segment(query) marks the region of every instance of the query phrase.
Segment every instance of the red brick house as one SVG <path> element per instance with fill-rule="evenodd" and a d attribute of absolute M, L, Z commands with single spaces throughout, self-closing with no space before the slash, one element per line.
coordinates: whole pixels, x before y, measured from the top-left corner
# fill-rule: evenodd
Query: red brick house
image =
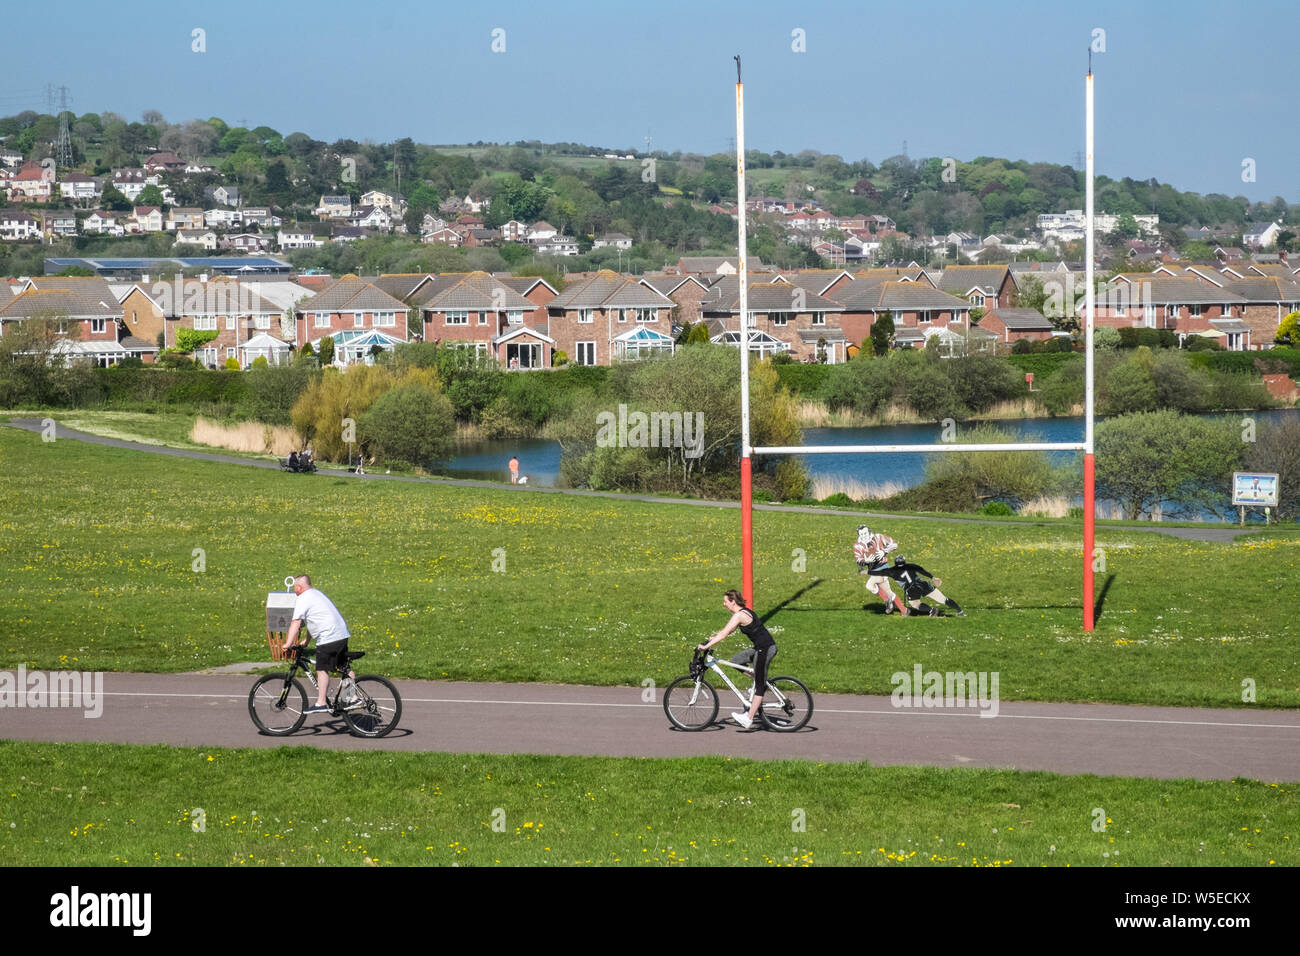
<path fill-rule="evenodd" d="M 674 302 L 651 286 L 607 270 L 601 270 L 595 276 L 572 282 L 548 304 L 549 333 L 555 342 L 555 349 L 564 351 L 570 360 L 580 365 L 608 365 L 616 361 L 634 360 L 653 353 L 671 353 L 675 347 L 671 333 Z"/>
<path fill-rule="evenodd" d="M 1140 327 L 1171 330 L 1180 333 L 1222 337 L 1230 350 L 1250 349 L 1250 328 L 1243 320 L 1246 299 L 1225 287 L 1221 287 L 1194 275 L 1174 277 L 1159 273 L 1123 273 L 1111 279 L 1111 287 L 1097 297 L 1095 321 L 1097 325 L 1117 328 Z"/>
<path fill-rule="evenodd" d="M 895 341 L 916 344 L 923 341 L 925 330 L 931 328 L 969 328 L 970 302 L 939 290 L 924 280 L 880 280 L 874 276 L 856 279 L 836 292 L 834 299 L 845 307 L 840 323 L 850 345 L 857 347 L 867 338 L 876 319 L 884 315 L 892 315 L 895 327 Z"/>
<path fill-rule="evenodd" d="M 129 340 L 121 321 L 122 310 L 106 281 L 100 277 L 62 278 L 29 280 L 21 293 L 0 304 L 0 337 L 15 323 L 30 319 L 49 319 L 50 332 L 55 338 L 55 355 L 66 364 L 82 363 L 111 366 L 132 355 L 143 357 L 144 353 L 155 350 L 149 343 Z"/>
<path fill-rule="evenodd" d="M 998 341 L 1005 344 L 1013 343 L 1022 339 L 1035 340 L 1045 340 L 1051 337 L 1053 329 L 1052 322 L 1034 309 L 1028 308 L 1001 307 L 987 311 L 978 324 L 979 329 L 996 335 Z"/>
<path fill-rule="evenodd" d="M 524 322 L 530 327 L 549 332 L 549 317 L 547 306 L 558 295 L 558 291 L 543 279 L 539 277 L 515 276 L 501 276 L 498 280 L 521 295 L 533 305 L 532 311 L 524 314 Z"/>
<path fill-rule="evenodd" d="M 751 318 L 751 330 L 758 335 L 760 343 L 767 343 L 765 336 L 782 344 L 791 357 L 797 361 L 824 361 L 829 364 L 838 364 L 848 360 L 847 340 L 840 321 L 845 308 L 841 304 L 787 281 L 773 282 L 756 282 L 747 288 L 747 305 Z M 738 333 L 740 309 L 738 279 L 726 279 L 716 285 L 714 294 L 701 303 L 701 313 L 715 331 L 713 338 L 732 344 L 735 337 L 722 332 Z M 768 350 L 761 344 L 756 350 L 763 354 Z"/>
<path fill-rule="evenodd" d="M 296 308 L 295 338 L 297 343 L 311 342 L 314 350 L 319 351 L 319 342 L 327 336 L 335 341 L 335 364 L 344 365 L 368 360 L 369 350 L 377 347 L 388 351 L 409 340 L 408 325 L 409 306 L 368 281 L 353 275 L 345 275 L 311 298 L 303 300 Z"/>
<path fill-rule="evenodd" d="M 261 333 L 269 334 L 288 347 L 294 343 L 284 341 L 281 320 L 283 310 L 257 294 L 251 286 L 229 277 L 219 277 L 210 280 L 184 279 L 158 283 L 149 290 L 149 301 L 163 306 L 165 318 L 174 322 L 166 332 L 168 345 L 177 345 L 177 334 L 182 328 L 219 333 L 212 341 L 194 352 L 195 359 L 210 367 L 219 367 L 232 357 L 243 367 L 248 364 L 242 351 L 249 339 Z M 137 299 L 133 303 L 133 308 L 144 304 Z M 123 304 L 132 298 L 129 292 Z"/>
<path fill-rule="evenodd" d="M 522 369 L 548 367 L 552 364 L 555 341 L 546 333 L 546 326 L 537 324 L 538 306 L 509 285 L 485 272 L 478 271 L 465 274 L 445 274 L 434 277 L 418 289 L 410 300 L 419 311 L 425 340 L 471 348 L 482 356 L 493 358 L 505 367 Z"/>
<path fill-rule="evenodd" d="M 701 321 L 702 317 L 700 306 L 702 300 L 709 295 L 710 289 L 708 282 L 694 275 L 673 275 L 652 274 L 643 276 L 639 281 L 672 300 L 675 304 L 671 317 L 672 327 L 675 329 Z"/>
<path fill-rule="evenodd" d="M 972 307 L 995 308 L 1009 305 L 1015 286 L 1007 265 L 974 266 L 963 266 L 959 265 L 946 268 L 936 284 L 940 290 L 966 300 Z"/>

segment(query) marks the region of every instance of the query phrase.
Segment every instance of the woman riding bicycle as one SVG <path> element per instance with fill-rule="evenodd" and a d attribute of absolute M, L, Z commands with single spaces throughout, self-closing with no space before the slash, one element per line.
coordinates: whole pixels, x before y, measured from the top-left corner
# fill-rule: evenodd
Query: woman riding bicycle
<path fill-rule="evenodd" d="M 767 685 L 767 668 L 777 652 L 777 646 L 773 638 L 755 612 L 745 607 L 743 596 L 733 588 L 724 594 L 724 606 L 733 613 L 729 623 L 706 643 L 697 645 L 697 650 L 705 651 L 723 640 L 737 628 L 751 641 L 755 648 L 753 694 L 748 713 L 734 712 L 730 715 L 745 729 L 750 729 L 762 703 L 762 698 Z"/>

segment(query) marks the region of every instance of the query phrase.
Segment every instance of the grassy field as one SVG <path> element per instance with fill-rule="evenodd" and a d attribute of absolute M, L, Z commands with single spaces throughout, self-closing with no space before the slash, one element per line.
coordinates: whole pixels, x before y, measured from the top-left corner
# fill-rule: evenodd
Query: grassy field
<path fill-rule="evenodd" d="M 0 668 L 178 671 L 266 658 L 263 601 L 289 574 L 307 571 L 344 612 L 358 648 L 368 650 L 378 669 L 399 677 L 636 685 L 649 676 L 660 683 L 684 671 L 689 648 L 725 622 L 720 592 L 740 583 L 736 510 L 492 489 L 287 475 L 260 469 L 156 456 L 0 429 L 6 488 L 0 503 Z M 858 518 L 760 512 L 755 517 L 757 600 L 781 646 L 785 666 L 820 691 L 884 693 L 897 670 L 998 670 L 1003 698 L 1241 706 L 1243 680 L 1254 680 L 1259 707 L 1300 707 L 1300 671 L 1296 659 L 1299 535 L 1271 531 L 1231 544 L 1212 544 L 1111 527 L 1098 532 L 1107 568 L 1097 576 L 1107 595 L 1096 632 L 1081 633 L 1079 536 L 1066 524 L 1008 526 L 891 520 L 881 527 L 902 542 L 902 552 L 944 578 L 944 589 L 970 610 L 966 619 L 901 619 L 872 613 L 849 552 Z"/>
<path fill-rule="evenodd" d="M 648 759 L 332 752 L 303 747 L 268 750 L 223 750 L 92 744 L 0 743 L 0 857 L 9 865 L 496 865 L 731 865 L 1026 866 L 1300 865 L 1300 800 L 1293 786 L 1242 780 L 1223 782 L 1169 781 L 965 769 L 875 768 L 868 765 L 761 762 L 726 758 Z"/>

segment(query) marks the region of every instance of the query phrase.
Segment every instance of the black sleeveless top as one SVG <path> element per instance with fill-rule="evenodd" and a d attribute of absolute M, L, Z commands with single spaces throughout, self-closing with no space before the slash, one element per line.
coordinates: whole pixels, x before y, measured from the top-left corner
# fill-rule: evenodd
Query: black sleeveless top
<path fill-rule="evenodd" d="M 775 646 L 775 641 L 755 612 L 747 608 L 743 608 L 752 616 L 749 624 L 739 624 L 739 630 L 749 638 L 756 649 L 760 650 Z"/>

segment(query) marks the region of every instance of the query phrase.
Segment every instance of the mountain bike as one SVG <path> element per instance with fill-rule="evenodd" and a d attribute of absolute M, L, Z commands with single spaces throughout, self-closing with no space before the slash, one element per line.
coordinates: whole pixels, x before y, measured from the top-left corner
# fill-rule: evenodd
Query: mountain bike
<path fill-rule="evenodd" d="M 365 656 L 365 652 L 349 652 L 340 667 L 332 672 L 327 699 L 331 717 L 343 719 L 354 736 L 376 738 L 386 736 L 399 724 L 402 708 L 401 697 L 392 682 L 381 676 L 369 674 L 352 678 L 347 676 L 351 663 Z M 300 669 L 315 690 L 318 686 L 310 655 L 303 643 L 292 647 L 292 665 L 287 673 L 266 675 L 256 680 L 250 692 L 248 706 L 251 719 L 262 733 L 275 736 L 287 736 L 296 732 L 305 722 L 309 696 L 296 676 Z"/>
<path fill-rule="evenodd" d="M 674 726 L 684 731 L 699 731 L 711 725 L 717 717 L 719 706 L 717 690 L 705 680 L 708 671 L 714 671 L 738 698 L 742 710 L 748 711 L 753 695 L 752 683 L 746 695 L 737 687 L 721 668 L 720 664 L 753 677 L 754 668 L 715 658 L 712 654 L 697 650 L 692 657 L 689 674 L 681 676 L 668 685 L 662 698 L 665 714 Z M 791 676 L 768 677 L 759 716 L 769 729 L 780 732 L 794 732 L 805 726 L 813 713 L 813 698 L 805 684 Z"/>

